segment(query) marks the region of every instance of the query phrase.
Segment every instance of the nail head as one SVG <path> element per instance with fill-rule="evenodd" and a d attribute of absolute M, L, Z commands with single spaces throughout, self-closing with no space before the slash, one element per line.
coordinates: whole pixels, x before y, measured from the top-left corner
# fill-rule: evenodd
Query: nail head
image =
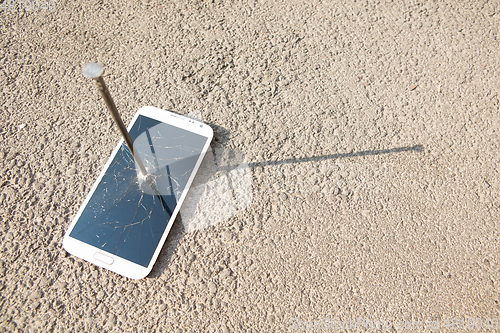
<path fill-rule="evenodd" d="M 96 63 L 90 63 L 86 65 L 83 67 L 82 72 L 85 77 L 95 79 L 99 78 L 103 74 L 104 70 L 102 66 L 100 64 Z"/>

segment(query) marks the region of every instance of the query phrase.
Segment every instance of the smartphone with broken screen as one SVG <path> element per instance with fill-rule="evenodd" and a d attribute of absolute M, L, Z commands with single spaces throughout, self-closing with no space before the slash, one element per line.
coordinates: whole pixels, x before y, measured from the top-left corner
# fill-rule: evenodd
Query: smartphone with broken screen
<path fill-rule="evenodd" d="M 128 128 L 129 133 L 134 143 L 134 152 L 130 151 L 123 139 L 118 144 L 72 222 L 64 237 L 63 244 L 66 251 L 85 260 L 129 278 L 138 279 L 148 276 L 167 237 L 172 225 L 213 137 L 213 130 L 205 123 L 177 114 L 149 106 L 142 108 L 137 112 Z M 137 164 L 138 159 L 142 162 L 148 174 L 143 174 Z"/>

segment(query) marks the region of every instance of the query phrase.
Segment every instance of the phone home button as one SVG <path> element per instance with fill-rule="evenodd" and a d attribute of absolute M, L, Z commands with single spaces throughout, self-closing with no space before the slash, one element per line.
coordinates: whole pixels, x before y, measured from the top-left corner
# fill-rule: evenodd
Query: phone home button
<path fill-rule="evenodd" d="M 98 252 L 97 251 L 94 255 L 94 259 L 95 259 L 104 263 L 110 265 L 112 264 L 114 260 L 113 258 Z"/>

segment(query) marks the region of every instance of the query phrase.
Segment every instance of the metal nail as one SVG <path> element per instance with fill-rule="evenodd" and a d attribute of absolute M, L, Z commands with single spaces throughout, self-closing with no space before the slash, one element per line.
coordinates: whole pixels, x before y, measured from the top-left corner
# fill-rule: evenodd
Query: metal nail
<path fill-rule="evenodd" d="M 103 68 L 100 64 L 96 63 L 89 63 L 83 68 L 82 72 L 85 77 L 90 78 L 94 80 L 104 100 L 106 105 L 112 116 L 127 145 L 130 150 L 135 161 L 141 173 L 145 176 L 147 176 L 147 172 L 134 146 L 133 141 L 130 136 L 118 112 L 114 102 L 104 81 L 102 76 L 104 72 Z"/>

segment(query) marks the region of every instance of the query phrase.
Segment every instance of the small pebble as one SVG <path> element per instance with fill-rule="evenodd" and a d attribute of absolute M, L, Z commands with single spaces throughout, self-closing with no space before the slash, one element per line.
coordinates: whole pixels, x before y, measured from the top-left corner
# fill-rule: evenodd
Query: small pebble
<path fill-rule="evenodd" d="M 232 233 L 229 231 L 224 231 L 222 234 L 222 239 L 225 243 L 226 242 L 230 241 L 233 237 Z"/>
<path fill-rule="evenodd" d="M 45 277 L 43 277 L 40 279 L 39 286 L 44 288 L 50 286 L 51 284 L 51 280 Z"/>
<path fill-rule="evenodd" d="M 17 154 L 17 151 L 16 151 L 12 149 L 13 150 L 10 150 L 6 157 L 4 158 L 8 161 L 12 160 Z"/>
<path fill-rule="evenodd" d="M 231 275 L 231 270 L 229 269 L 224 269 L 220 275 L 220 278 L 223 279 L 224 279 Z"/>
<path fill-rule="evenodd" d="M 215 283 L 211 281 L 211 282 L 208 283 L 208 288 L 210 293 L 215 294 L 217 290 L 217 287 Z"/>
<path fill-rule="evenodd" d="M 96 299 L 100 301 L 104 299 L 105 295 L 105 294 L 103 291 L 99 291 L 97 294 Z"/>
<path fill-rule="evenodd" d="M 42 297 L 42 292 L 38 290 L 33 292 L 32 292 L 29 297 L 30 300 L 34 300 L 38 299 Z"/>
<path fill-rule="evenodd" d="M 59 281 L 57 282 L 56 282 L 54 286 L 58 289 L 62 289 L 62 290 L 66 289 L 67 283 L 65 282 Z"/>

